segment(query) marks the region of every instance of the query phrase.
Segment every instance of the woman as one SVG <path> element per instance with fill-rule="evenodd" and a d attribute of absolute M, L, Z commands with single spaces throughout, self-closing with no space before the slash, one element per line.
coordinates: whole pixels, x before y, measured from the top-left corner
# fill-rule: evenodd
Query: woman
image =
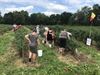
<path fill-rule="evenodd" d="M 38 35 L 36 31 L 37 30 L 33 30 L 33 32 L 29 34 L 25 35 L 25 38 L 28 40 L 29 44 L 29 49 L 30 47 L 29 54 L 29 62 L 31 62 L 35 63 L 36 62 L 37 52 L 37 47 L 39 43 Z"/>
<path fill-rule="evenodd" d="M 45 37 L 45 41 L 47 45 L 51 48 L 54 41 L 54 39 L 55 35 L 53 30 L 51 28 L 45 27 L 45 32 L 44 33 Z"/>

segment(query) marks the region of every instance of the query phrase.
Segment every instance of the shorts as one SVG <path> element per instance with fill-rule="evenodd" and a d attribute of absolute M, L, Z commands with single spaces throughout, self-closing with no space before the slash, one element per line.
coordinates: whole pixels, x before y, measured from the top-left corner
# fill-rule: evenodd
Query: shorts
<path fill-rule="evenodd" d="M 52 36 L 47 36 L 47 41 L 51 43 L 52 43 L 52 40 L 53 42 Z"/>
<path fill-rule="evenodd" d="M 48 43 L 52 44 L 53 40 L 52 38 L 47 38 Z"/>
<path fill-rule="evenodd" d="M 53 40 L 48 40 L 48 43 L 51 44 L 52 44 Z"/>
<path fill-rule="evenodd" d="M 66 48 L 66 38 L 59 38 L 59 46 L 62 48 Z"/>
<path fill-rule="evenodd" d="M 37 54 L 37 47 L 31 46 L 29 46 L 31 52 Z"/>

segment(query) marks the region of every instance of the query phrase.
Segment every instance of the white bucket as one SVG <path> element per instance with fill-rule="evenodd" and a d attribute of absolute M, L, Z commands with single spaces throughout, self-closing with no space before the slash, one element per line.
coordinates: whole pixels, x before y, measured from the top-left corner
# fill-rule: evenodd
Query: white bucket
<path fill-rule="evenodd" d="M 40 58 L 43 54 L 43 50 L 38 50 L 38 55 Z"/>
<path fill-rule="evenodd" d="M 50 43 L 49 45 L 50 49 L 52 46 Z"/>

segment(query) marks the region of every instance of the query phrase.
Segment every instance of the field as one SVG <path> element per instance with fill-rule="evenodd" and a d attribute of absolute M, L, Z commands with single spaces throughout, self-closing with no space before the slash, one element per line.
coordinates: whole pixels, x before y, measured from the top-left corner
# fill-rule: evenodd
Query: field
<path fill-rule="evenodd" d="M 16 38 L 16 36 L 15 38 L 16 33 L 11 31 L 12 26 L 8 25 L 0 25 L 0 33 L 3 33 L 1 34 L 0 35 L 0 75 L 100 75 L 100 48 L 98 47 L 100 42 L 99 37 L 98 39 L 100 32 L 99 27 L 91 27 L 92 37 L 94 39 L 92 45 L 93 46 L 86 46 L 85 43 L 85 37 L 89 35 L 89 31 L 90 27 L 88 26 L 59 26 L 55 25 L 51 27 L 56 31 L 58 37 L 59 32 L 64 28 L 71 32 L 73 35 L 73 36 L 75 44 L 77 44 L 80 46 L 76 46 L 78 51 L 76 53 L 78 54 L 72 55 L 70 51 L 68 52 L 63 56 L 60 54 L 58 52 L 56 47 L 52 48 L 50 48 L 45 45 L 41 43 L 38 48 L 43 50 L 43 56 L 37 58 L 37 64 L 34 66 L 30 66 L 24 63 L 23 62 L 23 58 L 20 57 L 17 48 L 15 44 Z M 27 26 L 25 28 L 31 31 L 30 29 L 33 27 Z M 72 50 L 73 49 L 72 47 L 73 43 L 71 46 Z M 77 36 L 74 35 L 78 34 L 77 35 Z M 84 33 L 84 37 L 83 35 Z"/>

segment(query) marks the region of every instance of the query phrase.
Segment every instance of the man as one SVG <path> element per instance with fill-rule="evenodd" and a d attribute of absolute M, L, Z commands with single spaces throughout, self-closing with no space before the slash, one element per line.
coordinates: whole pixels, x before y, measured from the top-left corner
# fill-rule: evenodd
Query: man
<path fill-rule="evenodd" d="M 70 35 L 73 35 L 69 32 L 67 32 L 64 28 L 63 32 L 62 30 L 59 36 L 59 44 L 60 48 L 59 46 L 59 52 L 63 54 L 66 47 L 66 43 L 67 39 L 70 39 Z"/>
<path fill-rule="evenodd" d="M 25 35 L 25 38 L 28 40 L 29 44 L 29 49 L 30 47 L 29 54 L 29 62 L 31 62 L 35 63 L 36 62 L 37 52 L 37 47 L 39 42 L 38 37 L 38 33 L 37 35 L 36 30 L 33 30 L 33 32 L 29 34 Z"/>
<path fill-rule="evenodd" d="M 48 27 L 43 28 L 45 29 L 45 32 L 43 33 L 44 37 L 43 43 L 47 44 L 47 33 L 49 29 Z"/>

